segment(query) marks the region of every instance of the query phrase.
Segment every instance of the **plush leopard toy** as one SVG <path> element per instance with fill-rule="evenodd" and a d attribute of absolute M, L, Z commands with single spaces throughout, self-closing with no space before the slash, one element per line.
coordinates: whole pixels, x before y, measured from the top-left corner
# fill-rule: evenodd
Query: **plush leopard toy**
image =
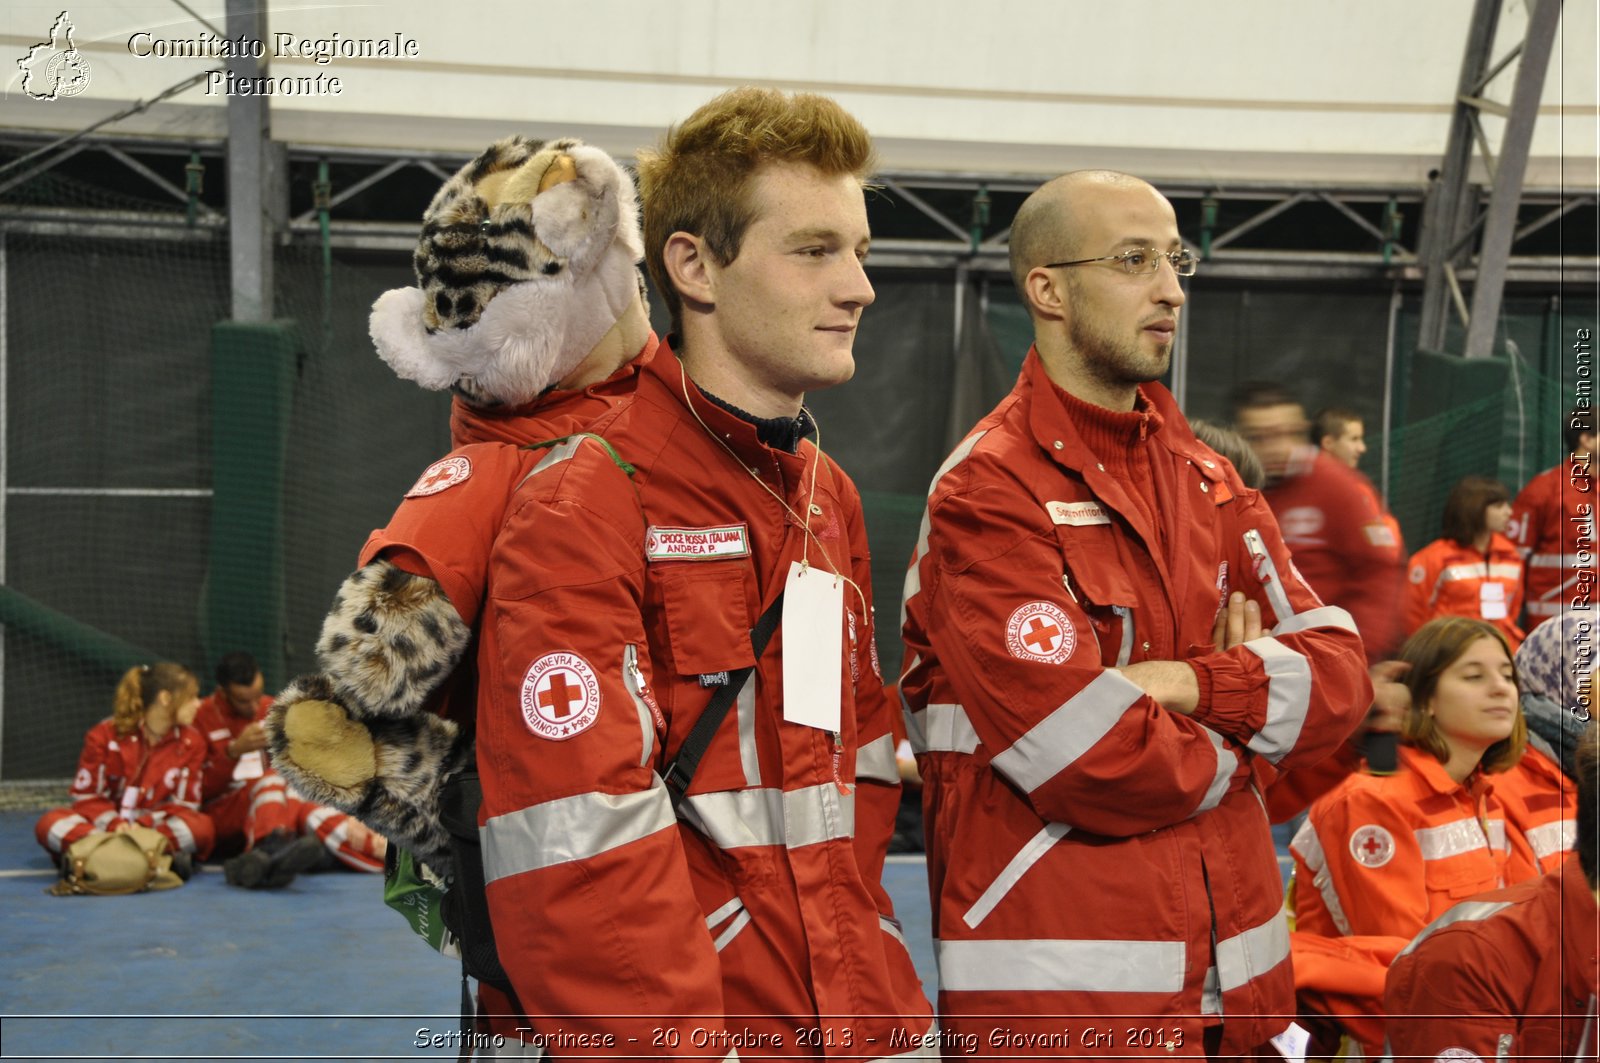
<path fill-rule="evenodd" d="M 638 264 L 642 256 L 634 185 L 607 154 L 573 139 L 539 142 L 516 136 L 496 143 L 445 183 L 428 208 L 414 261 L 419 285 L 387 292 L 375 302 L 369 328 L 379 355 L 401 376 L 432 390 L 451 389 L 475 409 L 524 406 L 581 366 L 621 364 L 648 344 L 650 334 Z M 448 839 L 439 820 L 438 787 L 471 759 L 471 743 L 456 723 L 437 714 L 439 690 L 462 665 L 476 618 L 460 616 L 437 582 L 378 559 L 354 572 L 338 589 L 316 648 L 320 673 L 297 678 L 280 693 L 266 721 L 274 766 L 307 798 L 348 812 L 429 864 L 442 868 Z M 523 444 L 543 437 L 531 406 Z"/>

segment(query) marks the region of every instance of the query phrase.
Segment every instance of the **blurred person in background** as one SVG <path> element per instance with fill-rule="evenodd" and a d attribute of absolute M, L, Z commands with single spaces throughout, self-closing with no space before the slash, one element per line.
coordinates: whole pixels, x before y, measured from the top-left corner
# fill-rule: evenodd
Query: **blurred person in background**
<path fill-rule="evenodd" d="M 1596 438 L 1593 409 L 1575 409 L 1570 412 L 1563 429 L 1568 458 L 1531 479 L 1516 497 L 1506 533 L 1525 558 L 1526 609 L 1530 628 L 1567 610 L 1592 606 L 1596 579 L 1595 542 L 1595 499 L 1593 462 Z"/>
<path fill-rule="evenodd" d="M 1523 597 L 1522 562 L 1515 546 L 1504 534 L 1512 513 L 1510 495 L 1504 484 L 1483 476 L 1466 476 L 1455 484 L 1447 497 L 1441 524 L 1441 536 L 1411 556 L 1405 603 L 1405 627 L 1413 633 L 1429 620 L 1447 615 L 1479 618 L 1497 627 L 1514 652 L 1525 636 L 1517 621 Z"/>

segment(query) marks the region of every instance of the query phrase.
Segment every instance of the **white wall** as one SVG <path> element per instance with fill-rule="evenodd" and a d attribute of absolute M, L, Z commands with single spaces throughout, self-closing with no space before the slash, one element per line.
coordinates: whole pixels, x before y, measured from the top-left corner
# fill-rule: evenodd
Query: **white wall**
<path fill-rule="evenodd" d="M 275 100 L 274 136 L 299 143 L 475 150 L 505 133 L 576 134 L 626 156 L 722 88 L 751 81 L 835 95 L 875 132 L 887 167 L 1043 175 L 1082 165 L 1118 166 L 1152 177 L 1329 181 L 1421 181 L 1443 152 L 1471 0 L 1128 0 L 671 0 L 592 0 L 554 4 L 402 1 L 380 5 L 299 7 L 273 2 L 269 29 L 303 38 L 413 38 L 420 55 L 401 59 L 275 60 L 274 76 L 337 75 L 342 94 Z M 93 66 L 89 89 L 75 98 L 42 103 L 22 96 L 14 61 L 47 32 L 61 5 L 10 0 L 0 18 L 0 70 L 9 75 L 0 126 L 75 129 L 221 61 L 131 56 L 127 39 L 140 30 L 161 38 L 195 38 L 202 29 L 170 0 L 109 0 L 72 6 L 77 45 Z M 1548 78 L 1527 181 L 1531 187 L 1594 186 L 1597 171 L 1596 4 L 1569 0 Z M 196 88 L 154 112 L 119 124 L 121 131 L 221 134 L 224 98 Z M 1503 37 L 1521 29 L 1526 3 L 1508 2 Z M 189 5 L 225 30 L 220 0 L 199 0 Z M 1509 76 L 1490 94 L 1510 98 Z"/>

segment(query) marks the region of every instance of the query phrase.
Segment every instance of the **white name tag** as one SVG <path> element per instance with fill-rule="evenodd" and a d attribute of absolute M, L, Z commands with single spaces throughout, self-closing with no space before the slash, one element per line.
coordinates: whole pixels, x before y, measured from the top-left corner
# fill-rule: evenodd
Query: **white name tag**
<path fill-rule="evenodd" d="M 250 751 L 241 755 L 236 764 L 232 777 L 235 780 L 245 781 L 262 777 L 265 773 L 263 758 L 261 751 Z"/>
<path fill-rule="evenodd" d="M 649 562 L 668 560 L 708 560 L 732 557 L 744 557 L 750 555 L 747 526 L 743 523 L 729 526 L 698 528 L 648 527 L 645 547 L 646 557 Z"/>
<path fill-rule="evenodd" d="M 785 721 L 838 733 L 841 719 L 842 616 L 844 607 L 844 579 L 817 567 L 803 569 L 799 562 L 792 562 L 787 580 L 782 611 L 783 649 L 783 713 Z"/>
<path fill-rule="evenodd" d="M 1480 616 L 1486 620 L 1498 620 L 1507 618 L 1508 610 L 1505 589 L 1501 584 L 1494 582 L 1484 582 L 1480 587 Z"/>
<path fill-rule="evenodd" d="M 1053 522 L 1058 525 L 1081 526 L 1111 524 L 1110 518 L 1098 503 L 1092 502 L 1069 503 L 1058 501 L 1049 501 L 1046 506 Z"/>

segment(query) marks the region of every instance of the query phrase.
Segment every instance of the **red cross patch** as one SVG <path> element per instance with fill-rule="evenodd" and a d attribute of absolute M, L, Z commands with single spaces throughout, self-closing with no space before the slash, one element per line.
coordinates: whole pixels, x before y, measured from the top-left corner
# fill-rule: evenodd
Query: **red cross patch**
<path fill-rule="evenodd" d="M 1006 639 L 1009 652 L 1016 658 L 1054 664 L 1064 661 L 1075 651 L 1076 635 L 1071 621 L 1061 608 L 1049 602 L 1037 601 L 1018 607 L 1007 620 Z"/>
<path fill-rule="evenodd" d="M 1369 868 L 1378 868 L 1384 866 L 1393 858 L 1395 851 L 1395 844 L 1391 833 L 1381 826 L 1368 824 L 1360 827 L 1352 834 L 1349 845 L 1353 857 L 1362 865 Z"/>
<path fill-rule="evenodd" d="M 404 497 L 409 498 L 423 497 L 441 492 L 468 479 L 471 473 L 471 465 L 469 459 L 463 456 L 453 456 L 438 461 L 428 467 Z"/>
<path fill-rule="evenodd" d="M 571 653 L 559 652 L 545 655 L 532 663 L 523 680 L 520 701 L 525 722 L 531 732 L 547 739 L 562 741 L 573 737 L 592 726 L 597 719 L 600 706 L 600 688 L 594 671 L 582 657 Z"/>

